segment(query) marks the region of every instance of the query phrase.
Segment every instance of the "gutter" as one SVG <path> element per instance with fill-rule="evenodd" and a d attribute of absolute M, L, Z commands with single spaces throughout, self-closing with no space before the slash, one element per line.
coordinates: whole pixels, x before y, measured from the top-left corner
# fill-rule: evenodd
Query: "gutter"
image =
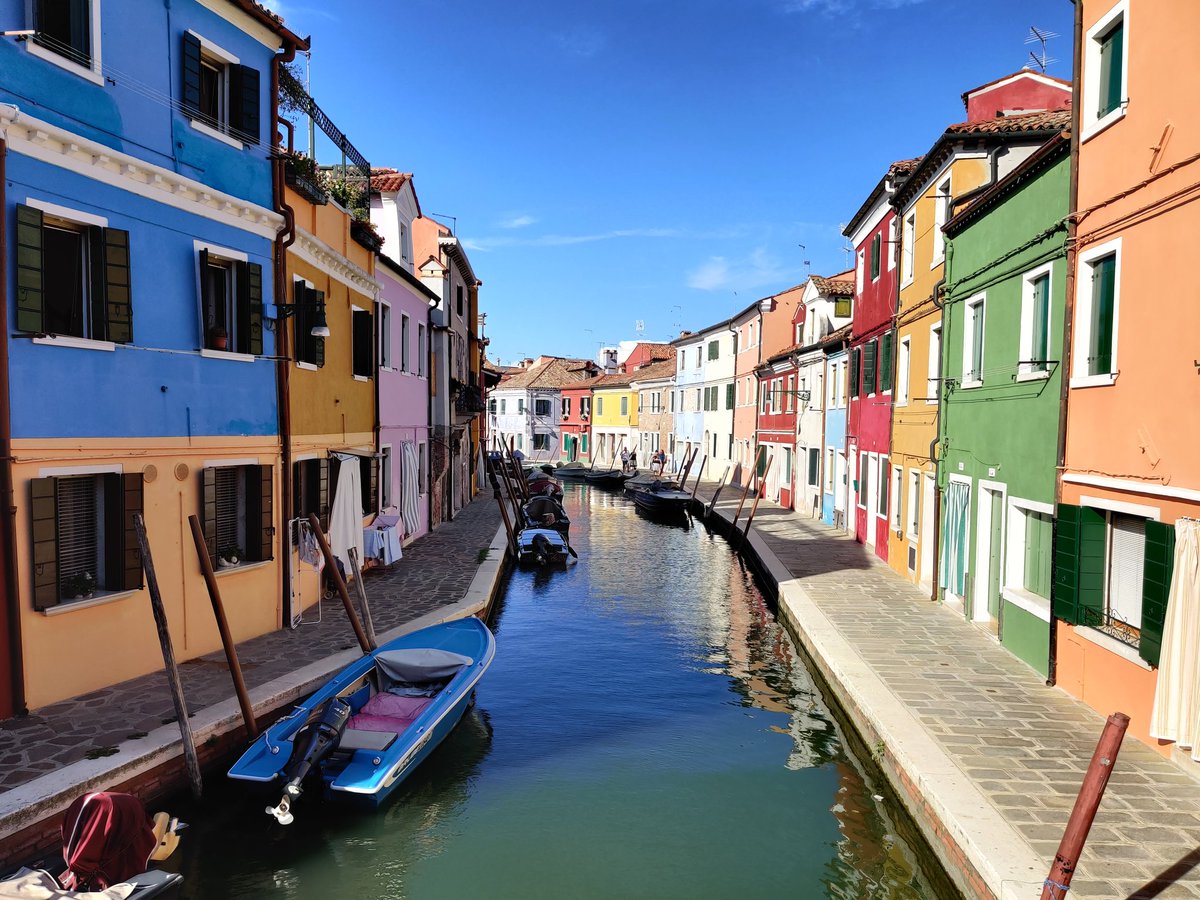
<path fill-rule="evenodd" d="M 945 363 L 949 338 L 947 320 L 945 314 L 945 304 L 939 301 L 939 294 L 946 284 L 948 272 L 952 263 L 953 249 L 947 243 L 945 261 L 943 265 L 943 275 L 934 286 L 932 297 L 934 305 L 942 314 L 941 320 L 942 328 L 940 345 L 937 389 L 939 393 L 935 414 L 935 439 L 930 442 L 929 455 L 935 477 L 935 489 L 933 507 L 933 536 L 931 584 L 931 601 L 937 602 L 941 562 L 939 550 L 941 534 L 941 475 L 940 471 L 941 463 L 937 453 L 940 448 L 943 419 L 943 408 L 946 398 L 941 397 L 942 389 L 945 384 Z"/>
<path fill-rule="evenodd" d="M 15 531 L 16 511 L 13 472 L 9 368 L 9 342 L 7 338 L 0 340 L 0 463 L 0 501 L 3 511 L 0 515 L 0 550 L 4 572 L 4 588 L 7 595 L 8 651 L 11 674 L 11 696 L 13 712 L 22 715 L 28 713 L 24 689 L 23 648 L 21 635 L 20 600 Z M 0 137 L 0 306 L 7 322 L 8 299 L 7 214 L 6 170 L 7 143 Z"/>

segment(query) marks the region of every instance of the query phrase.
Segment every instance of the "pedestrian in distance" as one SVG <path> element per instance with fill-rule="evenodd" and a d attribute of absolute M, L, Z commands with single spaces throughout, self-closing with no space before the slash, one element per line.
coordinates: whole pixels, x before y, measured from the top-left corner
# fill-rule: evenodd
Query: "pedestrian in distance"
<path fill-rule="evenodd" d="M 630 454 L 627 449 L 622 449 L 621 454 L 622 468 L 622 472 L 628 472 L 629 468 Z"/>
<path fill-rule="evenodd" d="M 632 472 L 636 470 L 637 464 L 637 453 L 636 448 L 629 453 L 628 467 L 628 471 Z"/>

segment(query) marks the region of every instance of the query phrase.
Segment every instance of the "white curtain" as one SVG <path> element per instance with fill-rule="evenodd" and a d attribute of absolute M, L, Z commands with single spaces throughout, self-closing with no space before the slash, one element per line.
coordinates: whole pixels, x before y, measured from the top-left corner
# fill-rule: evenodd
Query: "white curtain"
<path fill-rule="evenodd" d="M 402 480 L 402 502 L 401 507 L 406 536 L 414 534 L 420 527 L 419 461 L 415 442 L 405 441 L 401 446 Z"/>
<path fill-rule="evenodd" d="M 361 479 L 359 457 L 351 455 L 336 454 L 340 462 L 338 479 L 331 508 L 328 539 L 332 553 L 341 560 L 348 576 L 352 573 L 348 551 L 352 547 L 356 549 L 360 563 L 365 559 L 364 550 Z"/>
<path fill-rule="evenodd" d="M 948 485 L 945 497 L 944 528 L 942 538 L 940 580 L 941 586 L 960 598 L 965 597 L 966 551 L 970 494 L 970 484 L 952 480 Z"/>
<path fill-rule="evenodd" d="M 1149 734 L 1156 739 L 1175 741 L 1183 748 L 1192 748 L 1192 759 L 1200 761 L 1200 520 L 1180 519 L 1175 522 L 1175 549 L 1172 576 L 1163 634 L 1159 668 Z"/>

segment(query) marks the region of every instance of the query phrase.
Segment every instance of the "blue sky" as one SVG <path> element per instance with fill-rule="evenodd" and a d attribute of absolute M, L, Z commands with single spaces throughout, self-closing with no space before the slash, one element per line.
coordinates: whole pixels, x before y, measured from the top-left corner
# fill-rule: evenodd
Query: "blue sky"
<path fill-rule="evenodd" d="M 479 278 L 491 359 L 512 360 L 541 353 L 593 357 L 599 345 L 635 338 L 639 319 L 646 340 L 664 340 L 723 319 L 757 299 L 821 274 L 847 269 L 841 226 L 853 215 L 890 161 L 922 154 L 948 124 L 964 119 L 961 92 L 1022 67 L 1030 25 L 1059 33 L 1050 43 L 1050 74 L 1070 78 L 1072 3 L 1064 0 L 550 0 L 342 1 L 331 10 L 317 0 L 278 0 L 271 4 L 297 33 L 313 35 L 312 94 L 373 164 L 412 171 L 424 213 L 452 216 Z"/>

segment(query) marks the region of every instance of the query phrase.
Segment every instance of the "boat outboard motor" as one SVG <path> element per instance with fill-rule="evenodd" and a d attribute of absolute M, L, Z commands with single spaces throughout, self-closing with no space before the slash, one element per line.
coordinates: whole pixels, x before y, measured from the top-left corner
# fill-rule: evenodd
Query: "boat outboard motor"
<path fill-rule="evenodd" d="M 284 769 L 284 776 L 288 779 L 284 787 L 284 792 L 278 805 L 265 810 L 283 825 L 291 824 L 294 818 L 290 811 L 291 804 L 302 792 L 301 784 L 315 766 L 336 747 L 351 715 L 351 708 L 346 702 L 335 697 L 327 706 L 320 720 L 308 727 L 306 738 L 303 744 L 297 742 L 287 765 Z"/>
<path fill-rule="evenodd" d="M 554 552 L 547 537 L 543 534 L 535 534 L 531 541 L 535 556 L 536 563 L 540 565 L 546 565 Z"/>

